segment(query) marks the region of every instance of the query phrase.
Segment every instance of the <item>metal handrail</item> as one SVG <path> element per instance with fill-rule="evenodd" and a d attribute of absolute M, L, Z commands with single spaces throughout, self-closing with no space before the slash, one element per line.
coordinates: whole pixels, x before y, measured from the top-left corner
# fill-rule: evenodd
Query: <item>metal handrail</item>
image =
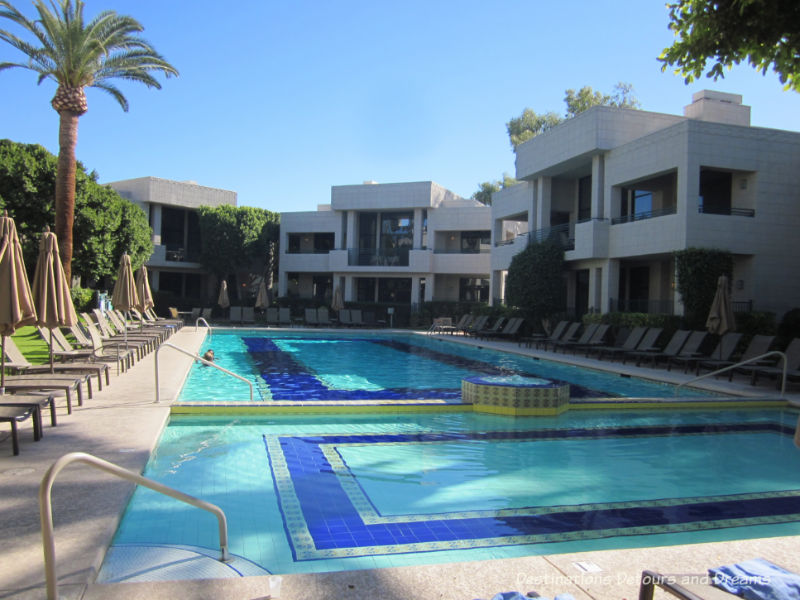
<path fill-rule="evenodd" d="M 160 403 L 159 382 L 159 369 L 158 354 L 160 349 L 164 347 L 170 347 L 201 362 L 207 366 L 213 367 L 229 375 L 247 383 L 250 389 L 250 401 L 253 402 L 254 398 L 253 385 L 250 381 L 218 365 L 184 349 L 167 342 L 163 342 L 155 351 L 155 392 L 156 396 L 155 403 Z"/>
<path fill-rule="evenodd" d="M 57 578 L 51 492 L 55 478 L 62 469 L 74 462 L 81 462 L 121 478 L 149 488 L 155 491 L 209 512 L 216 516 L 219 524 L 220 552 L 220 561 L 229 561 L 227 523 L 224 512 L 217 506 L 181 492 L 112 463 L 83 452 L 75 452 L 64 455 L 54 462 L 46 472 L 41 482 L 39 491 L 40 518 L 42 531 L 47 600 L 58 600 L 58 585 Z"/>
<path fill-rule="evenodd" d="M 747 364 L 758 361 L 771 356 L 778 356 L 782 359 L 783 365 L 781 392 L 781 398 L 783 399 L 785 395 L 785 391 L 787 374 L 787 362 L 786 355 L 780 351 L 771 351 L 764 354 L 737 363 L 696 377 L 680 384 L 675 389 L 675 396 L 678 396 L 680 388 L 702 379 L 735 369 Z"/>
<path fill-rule="evenodd" d="M 207 322 L 205 318 L 201 317 L 196 318 L 195 328 L 195 332 L 197 332 L 198 326 L 201 321 L 202 321 L 209 330 L 209 335 L 211 335 L 212 329 L 208 322 Z"/>

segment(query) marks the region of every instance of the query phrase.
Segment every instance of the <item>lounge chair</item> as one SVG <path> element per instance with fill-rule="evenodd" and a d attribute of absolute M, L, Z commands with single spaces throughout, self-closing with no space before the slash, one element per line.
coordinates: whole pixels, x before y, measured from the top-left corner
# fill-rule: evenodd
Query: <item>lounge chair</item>
<path fill-rule="evenodd" d="M 89 375 L 83 375 L 75 376 L 55 374 L 32 374 L 27 376 L 23 375 L 6 375 L 4 379 L 5 391 L 14 393 L 21 392 L 59 392 L 64 394 L 66 398 L 68 414 L 72 414 L 72 393 L 76 392 L 79 407 L 83 405 L 83 395 L 81 386 L 85 382 L 90 390 Z"/>
<path fill-rule="evenodd" d="M 98 390 L 102 390 L 103 380 L 103 375 L 105 375 L 106 383 L 110 384 L 108 364 L 100 363 L 67 363 L 59 362 L 54 364 L 51 371 L 50 365 L 34 365 L 29 362 L 9 336 L 6 340 L 5 353 L 16 371 L 26 374 L 56 373 L 65 374 L 73 373 L 93 375 L 97 376 L 98 386 Z"/>
<path fill-rule="evenodd" d="M 756 385 L 760 377 L 768 376 L 776 378 L 776 388 L 780 389 L 782 381 L 783 371 L 783 358 L 775 366 L 743 366 L 740 371 L 751 374 L 751 384 Z M 787 378 L 795 379 L 800 378 L 800 338 L 794 338 L 784 351 L 786 366 Z"/>
<path fill-rule="evenodd" d="M 92 327 L 99 334 L 105 346 L 110 347 L 115 347 L 124 346 L 128 349 L 135 349 L 137 360 L 141 360 L 145 355 L 155 347 L 154 339 L 150 336 L 143 337 L 132 333 L 124 334 L 126 333 L 119 334 L 111 328 L 108 322 L 99 310 L 101 316 L 94 321 L 88 313 L 80 313 L 84 319 L 86 328 L 91 331 Z"/>
<path fill-rule="evenodd" d="M 636 358 L 636 366 L 640 366 L 643 360 L 648 360 L 654 365 L 658 357 L 669 357 L 676 356 L 681 350 L 686 343 L 691 334 L 691 330 L 676 330 L 673 334 L 669 341 L 663 349 L 655 347 L 645 348 L 641 350 L 637 348 L 638 350 L 623 354 L 623 364 L 625 364 L 628 358 Z"/>
<path fill-rule="evenodd" d="M 242 323 L 255 323 L 255 312 L 254 307 L 242 307 Z"/>
<path fill-rule="evenodd" d="M 518 334 L 521 327 L 524 322 L 524 318 L 519 317 L 515 317 L 510 319 L 504 328 L 500 331 L 489 336 L 495 338 L 508 339 L 515 338 Z"/>
<path fill-rule="evenodd" d="M 281 325 L 291 326 L 291 316 L 289 308 L 278 308 L 278 323 Z"/>
<path fill-rule="evenodd" d="M 474 335 L 475 333 L 484 329 L 489 318 L 490 317 L 483 315 L 476 317 L 469 326 L 468 326 L 463 330 L 464 335 Z"/>
<path fill-rule="evenodd" d="M 136 320 L 128 323 L 125 316 L 121 311 L 115 310 L 110 310 L 105 313 L 106 318 L 116 331 L 119 336 L 127 330 L 129 336 L 134 335 L 141 338 L 147 337 L 157 341 L 156 346 L 167 339 L 172 334 L 172 329 L 166 326 L 157 325 L 146 322 L 140 313 L 135 310 L 130 310 L 131 316 Z"/>
<path fill-rule="evenodd" d="M 352 325 L 351 313 L 351 309 L 341 309 L 339 312 L 339 321 L 340 325 L 348 327 Z"/>
<path fill-rule="evenodd" d="M 472 317 L 468 314 L 463 314 L 457 323 L 451 326 L 451 328 L 445 330 L 444 332 L 452 334 L 462 330 L 468 323 Z"/>
<path fill-rule="evenodd" d="M 362 318 L 362 313 L 361 309 L 351 309 L 351 326 L 358 327 L 363 327 L 365 324 Z"/>
<path fill-rule="evenodd" d="M 184 320 L 180 318 L 180 314 L 176 309 L 174 314 L 169 318 L 159 317 L 151 307 L 143 313 L 146 320 L 156 324 L 170 326 L 177 330 L 181 329 L 184 325 Z"/>
<path fill-rule="evenodd" d="M 610 324 L 599 324 L 592 335 L 588 342 L 569 346 L 573 353 L 577 353 L 578 350 L 585 350 L 587 358 L 591 350 L 605 344 L 606 337 L 610 328 Z"/>
<path fill-rule="evenodd" d="M 19 455 L 18 422 L 19 423 L 36 414 L 35 408 L 28 406 L 0 406 L 0 422 L 6 422 L 10 423 L 11 427 L 12 451 L 14 456 Z M 36 425 L 34 428 L 34 440 L 37 441 L 41 438 L 36 436 L 40 429 Z"/>
<path fill-rule="evenodd" d="M 205 319 L 208 323 L 208 320 L 212 318 L 212 309 L 213 308 L 209 307 L 207 308 L 203 308 L 199 317 Z"/>
<path fill-rule="evenodd" d="M 545 345 L 549 342 L 559 340 L 570 323 L 568 320 L 561 321 L 555 326 L 550 334 L 543 337 L 538 337 L 532 339 L 537 349 L 540 348 L 540 345 Z"/>
<path fill-rule="evenodd" d="M 229 314 L 229 321 L 232 323 L 240 323 L 242 319 L 242 306 L 231 306 Z"/>
<path fill-rule="evenodd" d="M 465 320 L 462 316 L 463 323 L 459 326 L 457 328 L 462 334 L 466 335 L 466 333 L 472 326 L 479 317 L 474 315 L 467 315 Z"/>
<path fill-rule="evenodd" d="M 70 359 L 87 359 L 91 357 L 94 352 L 89 348 L 74 348 L 58 328 L 50 330 L 40 327 L 36 327 L 40 336 L 50 348 L 52 338 L 52 352 L 54 357 L 59 360 Z"/>
<path fill-rule="evenodd" d="M 577 340 L 558 340 L 553 342 L 553 349 L 556 353 L 559 348 L 563 348 L 565 352 L 567 348 L 572 348 L 589 343 L 595 332 L 599 326 L 599 324 L 592 323 L 592 324 L 587 325 L 583 332 Z"/>
<path fill-rule="evenodd" d="M 548 339 L 543 342 L 543 347 L 546 352 L 551 344 L 554 350 L 557 343 L 559 343 L 577 340 L 577 334 L 582 324 L 579 322 L 574 322 L 569 324 L 562 334 L 560 338 L 554 339 Z"/>
<path fill-rule="evenodd" d="M 486 327 L 478 331 L 472 333 L 478 337 L 488 337 L 492 334 L 502 330 L 503 325 L 507 322 L 505 317 L 500 317 L 495 320 L 493 325 L 489 327 Z"/>
<path fill-rule="evenodd" d="M 648 328 L 641 340 L 634 350 L 629 351 L 617 352 L 616 356 L 622 356 L 623 364 L 625 364 L 627 357 L 635 352 L 653 352 L 660 351 L 656 344 L 663 331 L 663 328 L 652 327 Z"/>
<path fill-rule="evenodd" d="M 715 371 L 735 364 L 739 362 L 755 358 L 768 352 L 776 336 L 764 335 L 754 335 L 744 352 L 737 358 L 732 357 L 727 360 L 720 360 L 712 359 L 699 361 L 696 369 L 698 376 L 702 370 Z M 733 368 L 728 373 L 729 381 L 733 379 Z M 759 366 L 768 366 L 751 364 L 750 367 Z"/>
<path fill-rule="evenodd" d="M 327 307 L 321 307 L 317 309 L 317 321 L 319 326 L 330 327 L 331 324 L 330 319 L 329 312 Z"/>
<path fill-rule="evenodd" d="M 602 360 L 603 356 L 607 354 L 611 356 L 626 352 L 635 351 L 648 329 L 647 327 L 642 326 L 638 326 L 631 330 L 620 345 L 608 346 L 601 346 L 594 349 L 598 354 L 598 360 Z"/>
<path fill-rule="evenodd" d="M 270 307 L 266 309 L 266 321 L 267 325 L 278 326 L 278 309 L 275 307 Z"/>
<path fill-rule="evenodd" d="M 32 408 L 35 412 L 33 422 L 35 428 L 34 433 L 40 439 L 43 435 L 43 426 L 42 411 L 47 408 L 50 412 L 50 420 L 52 428 L 57 426 L 57 419 L 54 394 L 33 394 L 29 395 L 19 394 L 3 394 L 0 398 L 0 406 L 15 406 Z"/>
<path fill-rule="evenodd" d="M 99 331 L 92 322 L 88 322 L 86 326 L 93 344 L 92 353 L 92 360 L 98 360 L 104 362 L 114 362 L 117 368 L 118 374 L 121 369 L 124 372 L 133 365 L 135 350 L 131 348 L 125 348 L 125 342 L 110 344 L 104 341 Z"/>
<path fill-rule="evenodd" d="M 317 309 L 313 308 L 306 308 L 304 311 L 304 319 L 305 325 L 314 327 L 318 326 Z"/>
<path fill-rule="evenodd" d="M 690 349 L 691 337 L 682 351 L 677 355 L 668 359 L 667 364 L 667 370 L 671 370 L 671 365 L 683 365 L 685 374 L 691 369 L 696 368 L 698 362 L 702 360 L 709 360 L 713 359 L 722 360 L 728 360 L 738 344 L 742 334 L 733 332 L 728 332 L 722 336 L 713 351 L 706 355 L 699 352 L 700 345 L 693 351 L 686 351 Z M 703 332 L 694 332 L 697 333 L 705 333 Z"/>

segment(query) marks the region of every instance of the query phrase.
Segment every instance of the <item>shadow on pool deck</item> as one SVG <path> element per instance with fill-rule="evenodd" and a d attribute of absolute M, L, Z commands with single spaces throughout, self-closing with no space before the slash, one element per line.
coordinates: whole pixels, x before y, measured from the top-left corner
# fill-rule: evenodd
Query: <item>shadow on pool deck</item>
<path fill-rule="evenodd" d="M 349 597 L 378 597 L 390 600 L 491 598 L 497 592 L 515 590 L 523 592 L 535 590 L 546 597 L 569 591 L 577 600 L 633 598 L 637 596 L 639 575 L 644 568 L 673 573 L 704 573 L 706 568 L 760 556 L 800 573 L 800 536 L 696 545 L 689 547 L 662 547 L 449 564 L 318 574 L 283 575 L 280 598 L 325 600 Z M 188 357 L 168 350 L 160 352 L 162 404 L 154 404 L 154 354 L 150 354 L 128 373 L 113 378 L 110 385 L 70 416 L 60 407 L 58 428 L 51 428 L 46 420 L 44 440 L 33 444 L 29 421 L 20 428 L 21 455 L 12 457 L 9 439 L 0 443 L 0 526 L 4 539 L 0 553 L 0 599 L 44 598 L 44 575 L 37 498 L 39 482 L 48 466 L 67 451 L 85 451 L 140 473 L 169 415 L 168 399 L 175 397 L 192 362 Z M 87 585 L 94 577 L 134 486 L 82 465 L 65 468 L 53 487 L 55 531 L 61 597 L 94 599 L 171 598 L 193 599 L 264 598 L 269 594 L 269 579 L 262 578 L 103 585 Z M 177 345 L 194 350 L 200 347 L 204 333 L 188 326 L 170 340 Z M 600 365 L 633 374 L 670 375 L 665 372 L 606 363 Z M 755 388 L 725 382 L 714 385 L 731 392 L 748 393 Z M 520 351 L 515 344 L 481 341 L 477 345 Z M 589 574 L 575 566 L 576 562 L 592 562 L 602 570 Z M 758 387 L 757 392 L 774 397 L 772 388 Z M 681 382 L 681 374 L 672 374 L 670 378 Z M 800 402 L 797 392 L 789 397 Z M 596 360 L 584 364 L 597 367 Z"/>

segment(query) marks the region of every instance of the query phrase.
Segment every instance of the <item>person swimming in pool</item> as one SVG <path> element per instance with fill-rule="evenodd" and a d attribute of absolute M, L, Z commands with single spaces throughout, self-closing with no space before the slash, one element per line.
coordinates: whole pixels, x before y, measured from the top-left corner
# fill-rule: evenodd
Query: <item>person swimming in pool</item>
<path fill-rule="evenodd" d="M 202 357 L 205 360 L 209 362 L 214 362 L 215 357 L 213 349 L 210 349 L 206 351 Z M 206 366 L 208 365 L 203 365 Z"/>

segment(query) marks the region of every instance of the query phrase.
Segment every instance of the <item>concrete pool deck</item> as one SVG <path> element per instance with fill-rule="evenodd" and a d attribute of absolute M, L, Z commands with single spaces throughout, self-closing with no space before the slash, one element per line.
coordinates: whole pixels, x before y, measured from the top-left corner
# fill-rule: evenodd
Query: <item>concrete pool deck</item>
<path fill-rule="evenodd" d="M 366 597 L 389 599 L 457 599 L 490 598 L 499 591 L 535 591 L 547 597 L 568 591 L 578 600 L 637 598 L 641 570 L 650 569 L 668 573 L 703 575 L 707 568 L 761 556 L 795 572 L 800 572 L 800 536 L 704 544 L 540 556 L 487 561 L 317 574 L 282 575 L 280 599 Z M 0 599 L 44 599 L 44 576 L 37 494 L 42 475 L 53 462 L 68 451 L 83 451 L 140 473 L 169 415 L 169 401 L 177 395 L 192 359 L 166 347 L 159 351 L 161 404 L 155 404 L 154 371 L 155 358 L 152 352 L 126 374 L 112 377 L 112 384 L 66 416 L 63 400 L 59 402 L 59 426 L 52 429 L 45 414 L 44 440 L 34 444 L 29 420 L 20 427 L 21 455 L 12 457 L 10 439 L 0 441 L 0 529 L 4 535 L 0 555 Z M 265 598 L 270 594 L 268 577 L 101 585 L 92 583 L 134 486 L 84 465 L 73 465 L 61 472 L 53 488 L 55 536 L 61 598 L 94 600 L 113 597 L 117 600 L 144 598 L 222 599 Z M 467 343 L 561 360 L 674 382 L 685 381 L 691 377 L 678 373 L 521 349 L 514 343 L 467 339 Z M 733 382 L 711 382 L 717 390 L 775 398 L 774 389 L 766 385 L 752 388 L 741 378 Z M 195 352 L 206 333 L 187 326 L 169 340 L 176 345 Z M 800 403 L 800 395 L 794 391 L 786 397 Z"/>

